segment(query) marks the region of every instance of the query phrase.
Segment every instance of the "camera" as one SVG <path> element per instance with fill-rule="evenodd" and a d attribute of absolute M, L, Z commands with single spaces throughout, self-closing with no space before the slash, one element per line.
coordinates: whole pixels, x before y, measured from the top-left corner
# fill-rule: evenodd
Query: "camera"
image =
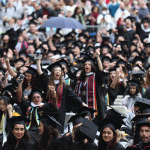
<path fill-rule="evenodd" d="M 19 81 L 18 79 L 17 83 L 21 83 L 25 76 L 22 74 L 19 75 Z"/>
<path fill-rule="evenodd" d="M 41 51 L 39 50 L 38 49 L 35 53 L 34 59 L 37 60 L 38 59 L 42 59 Z"/>

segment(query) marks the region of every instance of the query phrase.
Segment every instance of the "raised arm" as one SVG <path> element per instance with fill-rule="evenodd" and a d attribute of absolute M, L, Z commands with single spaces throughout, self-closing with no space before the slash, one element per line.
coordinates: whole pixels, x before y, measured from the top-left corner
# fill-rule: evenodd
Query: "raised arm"
<path fill-rule="evenodd" d="M 52 37 L 54 36 L 50 36 L 48 39 L 48 44 L 51 50 L 54 51 L 56 50 L 56 48 L 53 43 L 52 41 Z"/>
<path fill-rule="evenodd" d="M 100 59 L 100 51 L 97 49 L 95 53 L 97 60 L 99 71 L 103 72 L 101 71 L 103 71 L 103 67 L 102 63 Z"/>
<path fill-rule="evenodd" d="M 16 101 L 19 103 L 21 103 L 22 95 L 22 82 L 20 83 L 18 83 L 18 89 L 16 91 Z"/>
<path fill-rule="evenodd" d="M 15 73 L 13 69 L 11 68 L 8 57 L 6 60 L 7 69 L 10 75 L 14 77 L 18 76 L 17 75 L 17 73 Z"/>
<path fill-rule="evenodd" d="M 37 59 L 36 61 L 37 67 L 37 72 L 39 75 L 43 74 L 43 72 L 41 68 L 41 59 Z"/>

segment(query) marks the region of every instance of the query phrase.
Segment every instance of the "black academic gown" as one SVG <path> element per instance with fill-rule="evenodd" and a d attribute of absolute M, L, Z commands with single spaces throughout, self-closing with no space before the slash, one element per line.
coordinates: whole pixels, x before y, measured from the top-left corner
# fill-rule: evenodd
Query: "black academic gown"
<path fill-rule="evenodd" d="M 31 106 L 31 102 L 27 100 L 22 99 L 21 102 L 20 106 L 23 112 L 24 116 L 29 117 L 31 113 L 32 112 L 32 116 L 31 125 L 29 129 L 28 130 L 29 134 L 31 135 L 31 139 L 33 143 L 37 140 L 38 136 L 38 126 L 37 121 L 38 121 L 36 117 L 36 112 L 37 110 L 38 118 L 40 118 L 41 117 L 43 112 L 57 112 L 57 110 L 50 104 L 44 103 L 44 105 L 40 107 L 34 107 Z M 33 107 L 33 113 L 31 110 L 32 110 Z"/>
<path fill-rule="evenodd" d="M 58 140 L 60 138 L 56 137 L 58 138 L 51 138 L 51 140 L 49 144 L 45 150 L 55 150 L 54 147 L 54 146 Z M 38 141 L 35 143 L 34 150 L 43 150 L 43 149 L 39 147 L 39 141 Z"/>
<path fill-rule="evenodd" d="M 3 150 L 33 150 L 34 146 L 30 141 L 27 141 L 23 143 L 16 148 L 14 147 L 16 146 L 11 146 L 7 144 L 9 143 L 6 142 L 3 147 Z"/>
<path fill-rule="evenodd" d="M 127 42 L 127 44 L 128 48 L 129 48 L 131 44 L 133 39 L 134 39 L 135 35 L 136 32 L 134 30 L 126 31 L 126 28 L 125 30 L 122 26 L 120 29 L 119 27 L 118 33 L 119 31 L 118 36 L 123 36 Z"/>
<path fill-rule="evenodd" d="M 66 137 L 65 135 L 57 141 L 54 147 L 55 150 L 95 150 L 97 149 L 97 145 L 96 147 L 95 143 L 91 142 L 87 142 L 86 144 L 78 142 L 75 141 L 74 143 L 73 140 L 72 135 L 68 136 L 70 137 Z"/>
<path fill-rule="evenodd" d="M 58 129 L 62 134 L 64 130 L 64 124 L 65 120 L 66 112 L 75 112 L 79 109 L 82 104 L 82 102 L 80 98 L 74 94 L 74 93 L 71 87 L 69 86 L 65 83 L 63 83 L 63 92 L 62 96 L 61 105 L 60 109 L 58 109 L 58 113 L 61 115 L 56 118 L 58 122 L 61 122 L 59 123 L 63 126 L 58 126 Z M 48 82 L 48 78 L 45 74 L 41 74 L 40 77 L 42 85 L 43 90 L 46 92 L 47 92 Z M 56 85 L 56 90 L 57 92 L 58 85 Z"/>
<path fill-rule="evenodd" d="M 148 143 L 143 143 L 141 142 L 137 144 L 130 147 L 127 147 L 126 150 L 150 150 L 150 142 Z"/>
<path fill-rule="evenodd" d="M 115 146 L 114 150 L 125 150 L 125 149 L 118 141 L 115 145 Z M 100 146 L 97 150 L 108 150 L 104 148 Z"/>
<path fill-rule="evenodd" d="M 136 32 L 140 37 L 141 41 L 144 42 L 142 41 L 146 38 L 148 38 L 150 31 L 150 30 L 146 32 L 141 28 L 141 23 L 136 23 Z"/>

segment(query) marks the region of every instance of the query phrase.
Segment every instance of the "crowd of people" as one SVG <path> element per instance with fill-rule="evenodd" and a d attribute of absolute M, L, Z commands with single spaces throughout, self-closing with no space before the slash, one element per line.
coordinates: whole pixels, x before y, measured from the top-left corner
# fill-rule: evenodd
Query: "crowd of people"
<path fill-rule="evenodd" d="M 150 6 L 149 1 L 133 0 L 101 0 L 97 1 L 81 0 L 76 1 L 70 0 L 51 1 L 43 0 L 1 0 L 0 11 L 0 114 L 0 150 L 103 150 L 150 150 L 150 37 L 149 16 Z M 42 25 L 52 17 L 62 17 L 75 18 L 84 26 L 85 30 L 68 28 L 57 29 L 48 27 L 42 29 Z M 118 95 L 123 97 L 119 104 L 120 108 L 125 109 L 125 113 L 117 110 L 114 106 Z"/>

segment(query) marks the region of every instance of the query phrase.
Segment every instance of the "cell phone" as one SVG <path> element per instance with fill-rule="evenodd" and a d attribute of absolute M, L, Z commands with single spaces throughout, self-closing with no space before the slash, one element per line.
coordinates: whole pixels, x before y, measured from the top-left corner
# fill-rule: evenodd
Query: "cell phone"
<path fill-rule="evenodd" d="M 36 54 L 34 57 L 35 60 L 40 59 L 42 59 L 42 55 L 40 54 Z"/>
<path fill-rule="evenodd" d="M 16 81 L 19 83 L 21 83 L 25 76 L 22 74 L 19 75 L 19 80 Z"/>

